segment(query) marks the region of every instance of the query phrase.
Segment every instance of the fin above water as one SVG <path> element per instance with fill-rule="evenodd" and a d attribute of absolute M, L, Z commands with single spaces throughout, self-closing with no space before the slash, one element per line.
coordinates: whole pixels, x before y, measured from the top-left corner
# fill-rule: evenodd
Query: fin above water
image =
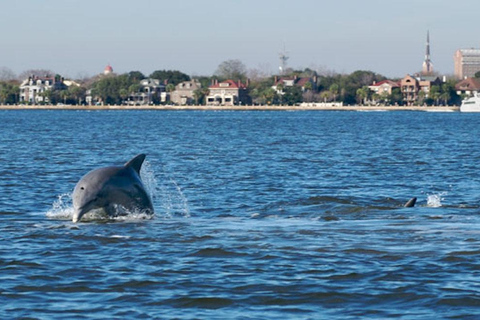
<path fill-rule="evenodd" d="M 417 199 L 418 198 L 414 197 L 412 198 L 405 203 L 404 207 L 414 207 L 416 203 Z"/>

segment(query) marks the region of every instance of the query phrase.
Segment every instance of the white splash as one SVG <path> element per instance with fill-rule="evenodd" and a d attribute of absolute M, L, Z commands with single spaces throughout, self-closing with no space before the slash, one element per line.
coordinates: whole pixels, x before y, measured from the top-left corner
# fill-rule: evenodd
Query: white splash
<path fill-rule="evenodd" d="M 179 215 L 185 217 L 190 217 L 190 213 L 188 201 L 181 188 L 176 181 L 164 168 L 160 174 L 156 174 L 156 173 L 149 162 L 145 161 L 142 167 L 141 176 L 144 185 L 152 199 L 154 206 L 158 203 L 162 208 L 162 212 L 168 217 Z"/>
<path fill-rule="evenodd" d="M 430 207 L 441 207 L 442 205 L 442 201 L 444 201 L 443 195 L 444 196 L 448 193 L 446 192 L 442 192 L 438 194 L 431 194 L 427 195 L 427 206 Z"/>
<path fill-rule="evenodd" d="M 52 205 L 52 208 L 45 214 L 48 218 L 64 220 L 71 220 L 73 216 L 73 212 L 72 195 L 71 193 L 66 193 L 58 196 Z"/>

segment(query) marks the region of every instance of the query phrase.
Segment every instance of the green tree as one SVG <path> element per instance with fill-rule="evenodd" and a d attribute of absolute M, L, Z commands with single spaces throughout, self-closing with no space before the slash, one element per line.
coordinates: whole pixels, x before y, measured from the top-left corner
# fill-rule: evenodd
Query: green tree
<path fill-rule="evenodd" d="M 322 102 L 327 103 L 325 102 L 330 101 L 332 94 L 330 91 L 326 90 L 325 90 L 321 92 L 320 95 Z"/>
<path fill-rule="evenodd" d="M 4 81 L 0 82 L 0 99 L 1 103 L 6 104 L 14 104 L 18 102 L 19 92 L 20 92 L 19 87 L 17 83 L 13 81 Z"/>
<path fill-rule="evenodd" d="M 364 86 L 356 90 L 356 92 L 357 102 L 362 105 L 363 104 L 364 106 L 367 102 L 369 95 L 370 91 L 368 87 L 366 86 Z"/>
<path fill-rule="evenodd" d="M 192 79 L 188 75 L 179 71 L 175 70 L 158 70 L 151 73 L 149 77 L 153 79 L 157 79 L 159 80 L 163 83 L 172 84 L 175 86 L 180 83 L 185 81 L 189 81 Z"/>
<path fill-rule="evenodd" d="M 270 87 L 265 89 L 264 89 L 261 94 L 261 98 L 260 102 L 261 104 L 272 105 L 278 104 L 280 100 L 279 98 L 280 98 L 276 90 Z"/>
<path fill-rule="evenodd" d="M 37 94 L 43 98 L 43 104 L 57 104 L 59 100 L 58 97 L 58 93 L 51 89 L 49 89 L 39 93 Z"/>
<path fill-rule="evenodd" d="M 304 88 L 306 91 L 311 91 L 313 89 L 313 85 L 312 82 L 309 81 L 305 83 Z"/>
<path fill-rule="evenodd" d="M 127 99 L 129 95 L 129 91 L 125 88 L 121 88 L 119 91 L 120 98 L 122 99 L 122 104 L 124 104 Z"/>
<path fill-rule="evenodd" d="M 403 105 L 403 96 L 400 88 L 393 88 L 391 94 L 387 96 L 386 101 L 387 104 L 394 105 Z"/>
<path fill-rule="evenodd" d="M 75 85 L 70 85 L 72 86 L 68 87 L 68 94 L 73 104 L 78 104 L 78 105 L 82 104 L 82 100 L 84 99 L 86 90 L 85 89 L 84 87 Z"/>
<path fill-rule="evenodd" d="M 100 98 L 104 104 L 122 104 L 122 98 L 120 95 L 120 89 L 126 89 L 130 93 L 134 93 L 138 92 L 140 88 L 139 81 L 140 74 L 134 72 L 134 73 L 118 75 L 112 75 L 107 77 L 103 77 L 98 80 L 92 84 L 92 94 Z"/>
<path fill-rule="evenodd" d="M 168 85 L 167 83 L 166 90 L 167 92 L 171 92 L 175 91 L 175 85 L 174 85 L 170 83 Z"/>
<path fill-rule="evenodd" d="M 424 101 L 426 101 L 427 95 L 425 92 L 426 91 L 421 90 L 420 92 L 419 90 L 417 101 L 418 105 L 422 105 L 427 102 Z"/>
<path fill-rule="evenodd" d="M 287 87 L 284 89 L 284 93 L 282 98 L 283 102 L 284 103 L 288 105 L 294 105 L 302 102 L 302 91 L 300 87 L 294 86 L 290 86 L 292 87 Z"/>
<path fill-rule="evenodd" d="M 448 105 L 449 102 L 451 98 L 450 93 L 447 91 L 445 91 L 440 94 L 440 98 L 443 102 L 444 105 Z"/>
<path fill-rule="evenodd" d="M 132 71 L 127 74 L 128 82 L 133 83 L 137 83 L 146 78 L 145 77 L 140 71 Z"/>
<path fill-rule="evenodd" d="M 456 88 L 455 90 L 456 81 L 454 80 L 450 80 L 442 84 L 443 99 L 447 99 L 448 100 L 444 102 L 448 105 L 458 105 L 460 104 L 462 99 L 461 98 L 457 93 Z"/>
<path fill-rule="evenodd" d="M 339 93 L 339 85 L 335 83 L 334 83 L 329 87 L 329 91 L 333 97 L 333 100 L 336 102 L 337 97 Z"/>
<path fill-rule="evenodd" d="M 441 96 L 441 87 L 437 85 L 432 85 L 430 89 L 429 96 L 434 101 L 435 105 L 439 105 L 439 101 Z"/>
<path fill-rule="evenodd" d="M 205 91 L 205 88 L 199 88 L 195 90 L 194 89 L 193 95 L 195 100 L 195 104 L 204 104 L 206 95 L 208 95 L 208 87 Z"/>
<path fill-rule="evenodd" d="M 59 92 L 60 96 L 63 102 L 63 104 L 67 104 L 67 100 L 69 96 L 68 90 L 62 90 L 60 91 Z"/>

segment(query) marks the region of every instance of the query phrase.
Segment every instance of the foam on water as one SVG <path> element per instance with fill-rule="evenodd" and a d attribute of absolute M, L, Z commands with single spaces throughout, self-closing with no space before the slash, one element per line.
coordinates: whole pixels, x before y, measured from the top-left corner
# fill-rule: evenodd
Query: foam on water
<path fill-rule="evenodd" d="M 181 188 L 173 177 L 164 169 L 158 176 L 155 172 L 150 162 L 145 161 L 142 167 L 141 174 L 142 180 L 147 191 L 151 197 L 154 204 L 158 203 L 162 208 L 162 213 L 169 217 L 176 215 L 187 217 L 190 217 L 190 213 L 188 201 Z"/>
<path fill-rule="evenodd" d="M 65 193 L 60 195 L 59 195 L 52 205 L 52 208 L 45 213 L 47 217 L 52 219 L 67 220 L 71 220 L 73 215 L 72 193 Z"/>
<path fill-rule="evenodd" d="M 443 196 L 447 194 L 446 192 L 440 192 L 442 193 L 434 194 L 428 194 L 427 197 L 427 206 L 430 207 L 441 207 L 442 205 L 442 201 L 444 200 Z"/>

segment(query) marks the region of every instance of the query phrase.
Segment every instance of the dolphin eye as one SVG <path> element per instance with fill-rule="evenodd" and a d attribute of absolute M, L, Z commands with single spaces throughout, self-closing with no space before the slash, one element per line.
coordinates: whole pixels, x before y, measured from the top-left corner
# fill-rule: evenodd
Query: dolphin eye
<path fill-rule="evenodd" d="M 83 190 L 86 188 L 82 187 L 79 189 Z"/>

